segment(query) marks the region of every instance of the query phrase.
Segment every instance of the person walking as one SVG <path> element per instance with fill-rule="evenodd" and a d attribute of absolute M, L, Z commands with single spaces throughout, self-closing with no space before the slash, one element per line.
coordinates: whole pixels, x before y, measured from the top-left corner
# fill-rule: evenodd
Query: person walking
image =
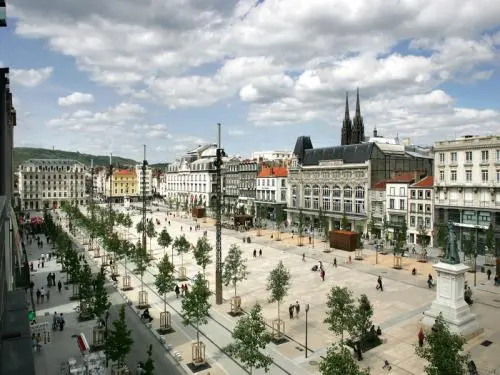
<path fill-rule="evenodd" d="M 424 337 L 425 339 L 424 333 L 422 328 L 421 327 L 418 333 L 418 343 L 420 348 L 422 348 L 424 343 Z"/>
<path fill-rule="evenodd" d="M 259 256 L 262 256 L 262 249 L 259 249 Z"/>
<path fill-rule="evenodd" d="M 298 301 L 296 301 L 295 308 L 295 313 L 297 320 L 299 317 L 300 307 L 300 303 L 299 305 Z"/>
<path fill-rule="evenodd" d="M 60 331 L 63 331 L 65 323 L 64 316 L 63 318 L 63 313 L 60 313 L 59 320 L 59 325 Z"/>
<path fill-rule="evenodd" d="M 178 298 L 180 293 L 180 289 L 178 285 L 176 285 L 175 288 L 176 298 Z"/>
<path fill-rule="evenodd" d="M 61 293 L 62 285 L 61 281 L 59 280 L 57 285 L 59 293 Z"/>
<path fill-rule="evenodd" d="M 334 259 L 333 264 L 336 269 L 337 267 L 337 261 L 335 256 Z"/>
<path fill-rule="evenodd" d="M 52 285 L 56 286 L 54 285 L 56 285 L 55 281 L 56 277 L 55 273 L 56 272 L 52 273 Z"/>
<path fill-rule="evenodd" d="M 253 257 L 256 258 L 257 252 L 255 248 L 253 251 Z"/>
<path fill-rule="evenodd" d="M 302 257 L 302 261 L 305 262 L 305 253 L 303 253 Z"/>
<path fill-rule="evenodd" d="M 382 293 L 383 291 L 383 285 L 381 276 L 378 276 L 376 289 L 381 291 Z"/>
<path fill-rule="evenodd" d="M 293 304 L 290 304 L 289 307 L 289 318 L 292 319 L 293 319 L 294 309 L 294 308 Z"/>
<path fill-rule="evenodd" d="M 324 269 L 321 269 L 320 274 L 321 279 L 324 283 L 325 276 L 325 272 Z"/>
<path fill-rule="evenodd" d="M 47 276 L 47 285 L 49 289 L 52 285 L 52 277 L 51 275 L 53 274 L 49 273 Z"/>
<path fill-rule="evenodd" d="M 40 303 L 41 293 L 40 289 L 37 289 L 36 294 L 37 300 L 37 304 L 39 304 Z"/>
<path fill-rule="evenodd" d="M 487 280 L 489 281 L 491 279 L 491 275 L 492 273 L 491 269 L 488 269 L 487 272 Z"/>

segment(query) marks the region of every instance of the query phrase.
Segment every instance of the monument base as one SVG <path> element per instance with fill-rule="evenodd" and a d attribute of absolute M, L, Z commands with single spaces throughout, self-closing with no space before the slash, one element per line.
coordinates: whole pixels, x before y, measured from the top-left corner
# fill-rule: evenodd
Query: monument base
<path fill-rule="evenodd" d="M 437 275 L 436 298 L 428 311 L 424 312 L 424 316 L 421 323 L 428 328 L 432 328 L 438 315 L 442 315 L 451 332 L 458 334 L 467 339 L 474 337 L 481 333 L 483 330 L 478 323 L 475 314 L 471 313 L 469 305 L 464 301 L 464 293 L 465 275 L 469 267 L 463 264 L 449 264 L 440 262 L 434 265 Z"/>

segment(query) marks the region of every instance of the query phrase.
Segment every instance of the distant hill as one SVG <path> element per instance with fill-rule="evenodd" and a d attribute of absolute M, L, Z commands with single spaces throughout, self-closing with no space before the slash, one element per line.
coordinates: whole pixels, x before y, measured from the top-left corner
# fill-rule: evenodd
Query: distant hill
<path fill-rule="evenodd" d="M 58 150 L 38 148 L 20 147 L 15 147 L 13 154 L 13 166 L 15 171 L 19 165 L 25 161 L 31 159 L 74 159 L 88 166 L 91 166 L 91 160 L 93 160 L 95 166 L 109 166 L 109 156 L 99 156 L 74 152 Z M 120 157 L 112 155 L 113 165 L 126 166 L 133 166 L 139 164 L 134 160 Z"/>
<path fill-rule="evenodd" d="M 149 166 L 154 169 L 159 170 L 164 170 L 171 164 L 169 163 L 153 163 L 155 164 L 150 164 Z"/>

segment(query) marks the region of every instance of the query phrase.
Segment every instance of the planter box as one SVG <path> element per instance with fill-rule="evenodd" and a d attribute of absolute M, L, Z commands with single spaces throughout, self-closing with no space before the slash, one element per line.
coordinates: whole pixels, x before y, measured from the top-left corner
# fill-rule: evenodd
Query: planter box
<path fill-rule="evenodd" d="M 343 230 L 333 230 L 329 232 L 330 238 L 330 247 L 343 250 L 350 251 L 355 251 L 357 247 L 358 239 L 359 234 L 355 232 Z"/>

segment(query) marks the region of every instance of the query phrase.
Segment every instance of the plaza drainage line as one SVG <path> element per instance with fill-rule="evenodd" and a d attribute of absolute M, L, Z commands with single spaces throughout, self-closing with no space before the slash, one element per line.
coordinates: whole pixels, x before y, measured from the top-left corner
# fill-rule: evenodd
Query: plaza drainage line
<path fill-rule="evenodd" d="M 249 374 L 251 373 L 241 364 L 230 355 L 222 348 L 210 338 L 201 330 L 199 328 L 199 332 L 206 338 L 217 348 L 225 355 L 230 359 L 242 369 Z M 164 302 L 175 312 L 180 316 L 182 316 L 182 313 L 172 306 L 169 302 L 164 300 L 163 297 L 158 294 L 152 287 L 145 283 L 145 287 L 151 291 L 155 295 L 160 298 L 160 300 Z M 232 333 L 232 331 L 225 326 L 210 315 L 209 314 L 209 318 L 216 323 L 226 330 L 227 332 Z M 285 369 L 280 365 L 273 361 L 273 364 L 278 368 L 288 375 L 293 375 Z M 123 266 L 133 274 L 136 279 L 139 279 L 137 275 L 128 267 L 122 263 L 122 267 Z M 156 277 L 150 270 L 146 270 L 151 276 Z M 189 324 L 194 328 L 196 327 L 192 324 Z"/>

